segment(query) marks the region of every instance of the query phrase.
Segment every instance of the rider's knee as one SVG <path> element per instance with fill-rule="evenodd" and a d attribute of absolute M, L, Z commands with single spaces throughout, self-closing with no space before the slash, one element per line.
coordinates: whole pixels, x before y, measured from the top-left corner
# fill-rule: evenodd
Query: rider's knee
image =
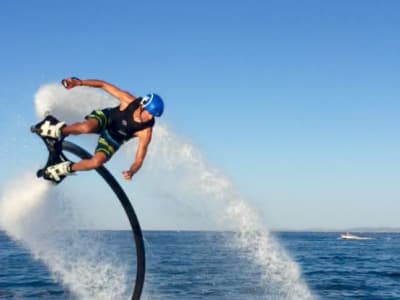
<path fill-rule="evenodd" d="M 100 158 L 95 156 L 95 157 L 92 158 L 92 164 L 93 168 L 97 168 L 101 167 L 104 163 L 105 162 L 104 159 Z"/>
<path fill-rule="evenodd" d="M 93 129 L 92 127 L 94 126 L 90 126 L 92 125 L 86 122 L 83 123 L 81 123 L 81 128 L 83 133 L 90 133 L 94 130 Z"/>

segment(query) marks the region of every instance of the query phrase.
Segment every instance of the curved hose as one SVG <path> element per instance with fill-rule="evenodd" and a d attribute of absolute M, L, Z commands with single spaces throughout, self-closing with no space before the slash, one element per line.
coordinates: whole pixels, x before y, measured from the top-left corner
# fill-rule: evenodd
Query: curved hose
<path fill-rule="evenodd" d="M 104 166 L 103 166 L 95 170 L 104 179 L 113 191 L 119 200 L 129 220 L 131 226 L 136 247 L 137 261 L 137 271 L 135 285 L 131 299 L 132 300 L 139 300 L 142 292 L 145 276 L 145 252 L 142 231 L 134 210 L 127 195 L 113 176 Z M 62 149 L 75 155 L 83 159 L 89 159 L 93 156 L 82 148 L 71 142 L 67 141 L 63 141 L 62 145 Z"/>

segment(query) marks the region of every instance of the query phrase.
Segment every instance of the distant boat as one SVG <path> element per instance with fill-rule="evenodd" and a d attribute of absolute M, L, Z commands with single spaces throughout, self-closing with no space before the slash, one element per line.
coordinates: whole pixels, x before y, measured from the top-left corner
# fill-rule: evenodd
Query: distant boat
<path fill-rule="evenodd" d="M 367 237 L 363 237 L 354 235 L 348 232 L 345 233 L 340 235 L 340 238 L 346 240 L 369 240 L 373 238 Z"/>

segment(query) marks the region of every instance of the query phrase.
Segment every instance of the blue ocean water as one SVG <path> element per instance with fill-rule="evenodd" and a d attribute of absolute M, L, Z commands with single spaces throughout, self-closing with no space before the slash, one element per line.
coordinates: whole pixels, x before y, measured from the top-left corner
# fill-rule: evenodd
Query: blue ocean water
<path fill-rule="evenodd" d="M 144 232 L 147 260 L 147 271 L 143 299 L 181 299 L 185 300 L 198 299 L 227 299 L 231 300 L 256 299 L 270 299 L 268 295 L 268 283 L 261 279 L 261 273 L 242 252 L 231 246 L 232 233 L 214 232 L 183 232 L 150 231 Z M 369 240 L 341 240 L 338 233 L 292 232 L 276 232 L 275 236 L 301 268 L 303 279 L 317 299 L 400 299 L 400 233 L 363 233 L 363 235 L 374 238 Z M 78 299 L 67 287 L 63 286 L 40 260 L 36 260 L 22 244 L 10 239 L 5 233 L 0 231 L 0 299 Z M 84 233 L 88 235 L 93 234 L 100 239 L 103 246 L 117 252 L 119 259 L 129 266 L 135 265 L 131 233 L 127 231 L 97 231 Z M 129 273 L 133 283 L 135 269 L 131 268 Z"/>

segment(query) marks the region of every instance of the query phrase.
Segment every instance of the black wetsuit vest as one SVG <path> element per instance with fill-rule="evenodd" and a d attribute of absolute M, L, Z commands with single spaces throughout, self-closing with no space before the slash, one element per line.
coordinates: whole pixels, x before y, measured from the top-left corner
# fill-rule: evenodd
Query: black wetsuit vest
<path fill-rule="evenodd" d="M 141 130 L 154 126 L 155 122 L 154 118 L 150 121 L 138 123 L 133 118 L 133 113 L 140 105 L 142 98 L 138 98 L 129 104 L 125 110 L 121 111 L 119 106 L 112 108 L 107 109 L 106 113 L 108 121 L 106 129 L 112 138 L 117 142 L 121 144 L 133 138 L 133 134 Z"/>

